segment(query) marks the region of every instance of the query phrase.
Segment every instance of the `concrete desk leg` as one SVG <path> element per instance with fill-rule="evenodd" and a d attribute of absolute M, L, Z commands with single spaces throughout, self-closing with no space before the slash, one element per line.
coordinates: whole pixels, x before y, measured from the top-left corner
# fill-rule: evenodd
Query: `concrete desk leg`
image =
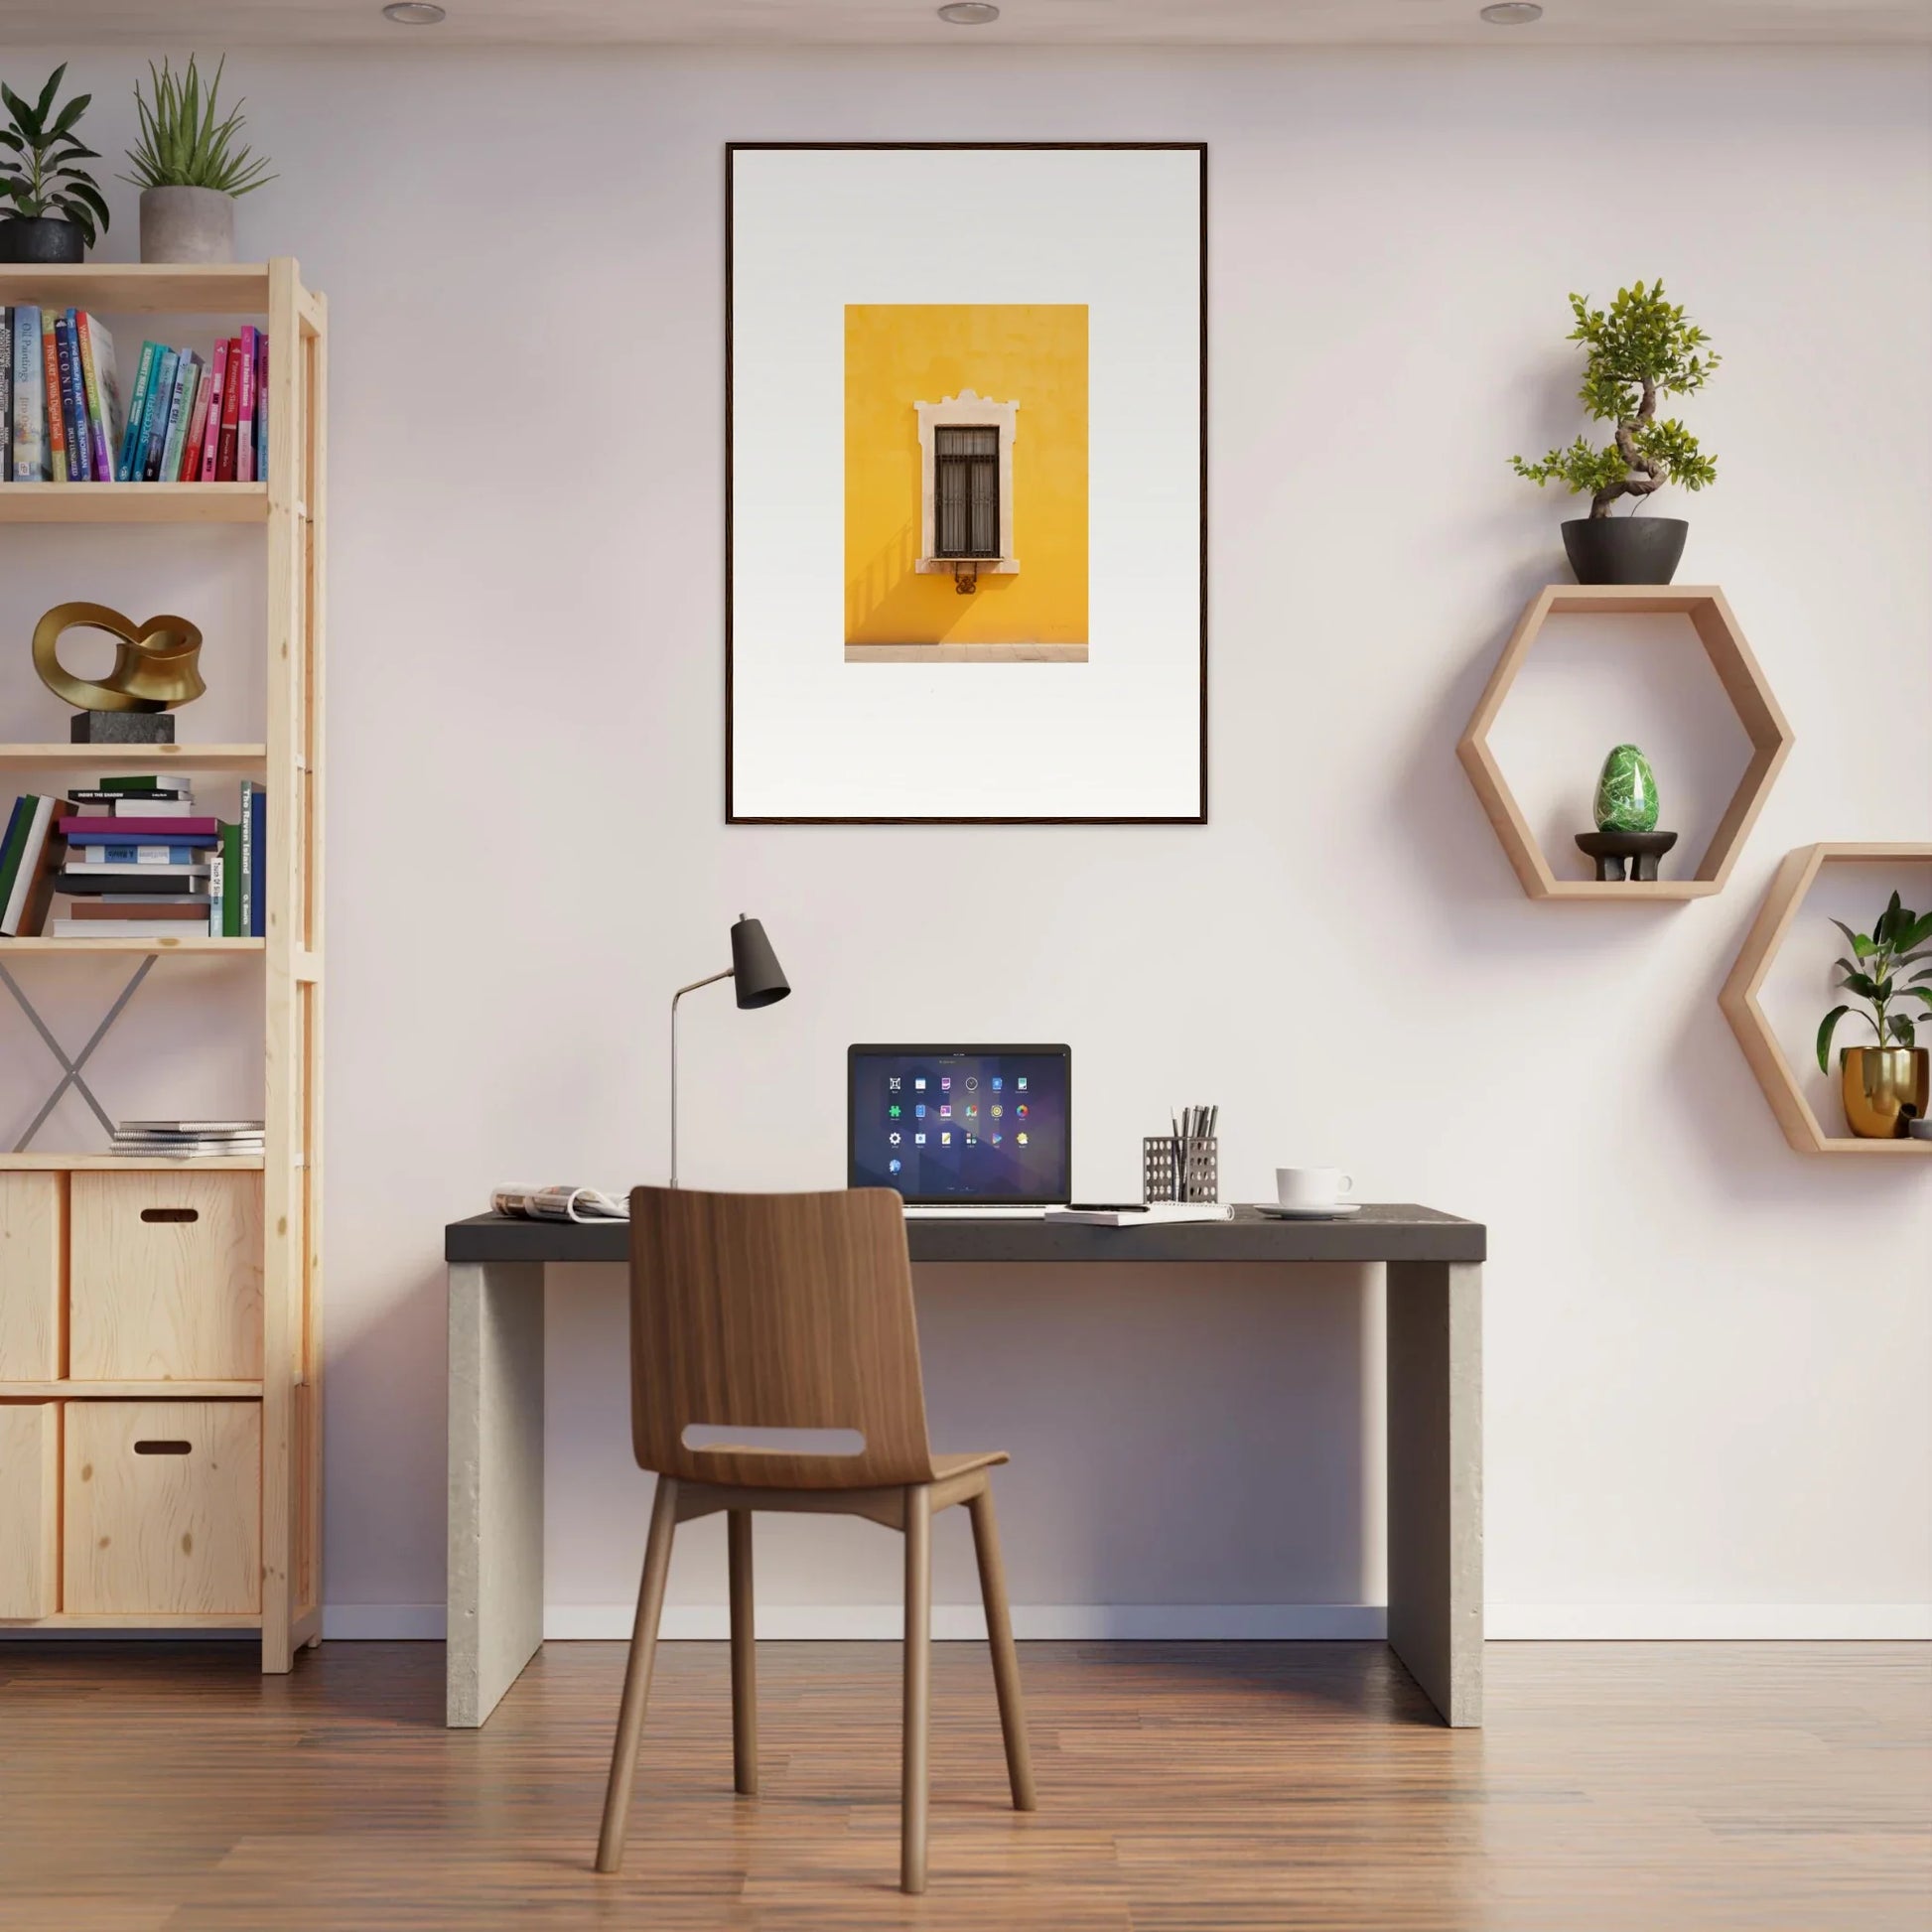
<path fill-rule="evenodd" d="M 447 1671 L 447 1725 L 480 1727 L 543 1641 L 543 1542 L 544 1308 L 541 1264 L 451 1264 L 449 1271 L 449 1464 Z"/>
<path fill-rule="evenodd" d="M 1479 1726 L 1482 1722 L 1483 1615 L 1480 1308 L 1480 1268 L 1472 1264 L 1405 1262 L 1387 1267 L 1388 1499 L 1389 1643 L 1450 1726 Z"/>

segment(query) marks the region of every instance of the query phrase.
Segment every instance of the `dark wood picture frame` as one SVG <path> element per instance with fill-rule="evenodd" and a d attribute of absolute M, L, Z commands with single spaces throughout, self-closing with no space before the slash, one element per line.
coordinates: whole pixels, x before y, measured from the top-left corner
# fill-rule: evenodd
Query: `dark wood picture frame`
<path fill-rule="evenodd" d="M 1207 143 L 1183 141 L 746 141 L 726 143 L 725 219 L 725 815 L 728 825 L 1205 825 L 1208 820 L 1208 184 Z M 735 230 L 734 225 L 735 161 L 739 152 L 805 152 L 846 151 L 1167 151 L 1195 153 L 1199 162 L 1199 264 L 1197 299 L 1199 315 L 1199 532 L 1198 803 L 1195 813 L 1174 815 L 999 815 L 755 816 L 738 813 L 734 801 L 734 511 L 733 500 L 734 419 L 733 398 Z"/>

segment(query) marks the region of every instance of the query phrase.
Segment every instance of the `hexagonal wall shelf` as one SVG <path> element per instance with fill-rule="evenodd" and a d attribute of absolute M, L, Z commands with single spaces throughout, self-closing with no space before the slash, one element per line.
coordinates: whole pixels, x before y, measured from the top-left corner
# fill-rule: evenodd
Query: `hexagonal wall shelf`
<path fill-rule="evenodd" d="M 1932 844 L 1822 843 L 1794 850 L 1783 860 L 1759 912 L 1718 999 L 1791 1147 L 1805 1153 L 1914 1159 L 1932 1158 L 1932 1142 L 1911 1139 L 1883 1140 L 1827 1134 L 1756 999 L 1779 950 L 1821 870 L 1830 864 L 1932 863 Z"/>
<path fill-rule="evenodd" d="M 1722 888 L 1789 751 L 1793 735 L 1721 591 L 1714 587 L 1554 585 L 1541 590 L 1525 609 L 1456 751 L 1526 894 L 1540 899 L 1683 900 L 1717 894 Z M 1488 746 L 1489 733 L 1545 621 L 1555 615 L 1681 615 L 1687 617 L 1752 746 L 1752 756 L 1709 845 L 1691 877 L 1623 883 L 1557 878 Z"/>

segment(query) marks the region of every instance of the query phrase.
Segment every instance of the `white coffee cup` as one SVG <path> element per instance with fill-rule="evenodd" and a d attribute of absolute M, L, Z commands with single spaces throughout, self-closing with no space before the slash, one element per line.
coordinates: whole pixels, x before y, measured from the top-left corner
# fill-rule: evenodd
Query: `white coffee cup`
<path fill-rule="evenodd" d="M 1352 1176 L 1335 1168 L 1283 1168 L 1276 1171 L 1279 1203 L 1283 1208 L 1300 1209 L 1334 1208 L 1354 1187 Z"/>

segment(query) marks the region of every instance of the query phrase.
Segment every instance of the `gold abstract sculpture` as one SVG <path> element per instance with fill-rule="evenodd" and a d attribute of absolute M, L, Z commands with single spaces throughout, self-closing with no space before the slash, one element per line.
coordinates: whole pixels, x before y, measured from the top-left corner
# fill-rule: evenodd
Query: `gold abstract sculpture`
<path fill-rule="evenodd" d="M 203 635 L 197 627 L 177 616 L 159 616 L 140 624 L 106 606 L 72 601 L 50 610 L 37 624 L 33 638 L 33 660 L 39 677 L 60 699 L 84 711 L 155 713 L 172 709 L 203 695 L 206 689 L 197 666 Z M 106 679 L 96 682 L 79 679 L 62 667 L 57 650 L 63 633 L 74 627 L 104 630 L 116 639 L 116 660 Z"/>

